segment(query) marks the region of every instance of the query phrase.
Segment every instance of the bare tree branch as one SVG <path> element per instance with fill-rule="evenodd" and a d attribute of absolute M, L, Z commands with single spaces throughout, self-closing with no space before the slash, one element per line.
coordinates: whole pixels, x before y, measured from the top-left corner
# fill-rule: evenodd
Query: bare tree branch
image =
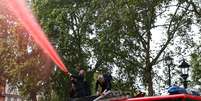
<path fill-rule="evenodd" d="M 157 55 L 153 60 L 151 63 L 153 66 L 155 64 L 162 53 L 166 48 L 174 36 L 174 34 L 175 34 L 177 30 L 180 25 L 180 23 L 183 21 L 181 21 L 186 13 L 187 13 L 188 9 L 190 5 L 187 5 L 187 6 L 180 19 L 180 22 L 177 23 L 177 26 L 176 24 L 174 28 L 171 32 L 171 28 L 173 21 L 173 20 L 176 16 L 177 13 L 179 9 L 181 4 L 178 4 L 178 5 L 177 9 L 176 9 L 174 14 L 171 20 L 167 31 L 168 35 L 168 39 L 167 40 Z"/>

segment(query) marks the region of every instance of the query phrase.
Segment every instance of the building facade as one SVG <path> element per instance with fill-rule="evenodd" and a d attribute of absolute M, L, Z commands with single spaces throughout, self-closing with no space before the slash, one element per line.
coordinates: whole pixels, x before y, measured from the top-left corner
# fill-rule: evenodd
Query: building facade
<path fill-rule="evenodd" d="M 0 82 L 0 101 L 23 101 L 22 97 L 20 96 L 19 95 L 18 89 L 12 89 L 14 88 L 7 83 L 5 82 Z"/>

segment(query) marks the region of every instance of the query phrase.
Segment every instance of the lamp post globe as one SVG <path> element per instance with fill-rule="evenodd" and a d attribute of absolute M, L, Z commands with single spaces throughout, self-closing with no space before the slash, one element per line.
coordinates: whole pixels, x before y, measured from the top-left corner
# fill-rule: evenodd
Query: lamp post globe
<path fill-rule="evenodd" d="M 180 63 L 179 67 L 181 70 L 181 77 L 182 77 L 184 81 L 183 80 L 184 88 L 187 88 L 187 79 L 189 75 L 188 74 L 189 68 L 190 66 L 184 59 L 181 64 Z"/>

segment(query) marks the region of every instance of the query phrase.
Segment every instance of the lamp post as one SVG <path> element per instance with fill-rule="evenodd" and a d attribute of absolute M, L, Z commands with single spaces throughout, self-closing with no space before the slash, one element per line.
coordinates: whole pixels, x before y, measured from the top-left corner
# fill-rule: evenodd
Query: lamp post
<path fill-rule="evenodd" d="M 187 79 L 189 75 L 188 74 L 189 69 L 190 65 L 186 62 L 185 61 L 184 59 L 181 64 L 182 65 L 179 65 L 180 70 L 181 68 L 181 76 L 183 79 L 184 80 L 183 83 L 185 90 L 187 87 Z"/>
<path fill-rule="evenodd" d="M 173 58 L 172 58 L 168 55 L 165 59 L 166 63 L 168 67 L 168 84 L 170 88 L 171 86 L 171 66 L 173 63 Z"/>

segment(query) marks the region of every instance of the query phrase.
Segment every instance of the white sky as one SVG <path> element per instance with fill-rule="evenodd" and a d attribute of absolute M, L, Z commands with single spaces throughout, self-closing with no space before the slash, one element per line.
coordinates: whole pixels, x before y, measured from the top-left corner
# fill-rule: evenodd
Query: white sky
<path fill-rule="evenodd" d="M 159 45 L 157 44 L 160 44 L 161 40 L 164 39 L 164 34 L 163 34 L 165 30 L 162 28 L 158 28 L 151 30 L 152 34 L 152 36 L 153 40 L 151 44 L 152 45 L 151 49 L 156 50 L 160 49 Z M 174 59 L 174 63 L 177 65 L 173 68 L 177 68 L 178 70 L 178 65 L 180 65 L 183 58 L 186 59 L 189 64 L 190 64 L 190 55 L 193 49 L 183 49 L 186 50 L 186 54 L 182 54 L 181 56 L 177 56 L 171 57 Z M 192 28 L 192 32 L 187 33 L 192 35 L 194 41 L 198 44 L 200 44 L 200 33 L 199 29 L 201 28 L 197 27 L 199 26 L 193 25 L 190 27 Z M 156 25 L 161 25 L 165 23 L 166 19 L 166 18 L 162 17 L 164 18 L 161 18 L 156 21 Z M 179 41 L 177 40 L 181 40 L 180 38 L 176 38 L 176 40 L 174 42 L 175 45 L 180 45 L 184 48 L 185 47 L 184 44 L 180 43 L 178 43 Z M 172 77 L 172 84 L 180 78 L 180 77 L 179 73 L 176 77 Z M 173 13 L 176 9 L 176 7 L 172 7 L 168 13 Z M 168 49 L 173 50 L 175 50 L 176 46 L 170 46 L 169 44 Z M 164 77 L 163 69 L 160 69 L 159 71 L 158 69 L 159 75 L 163 75 Z M 159 87 L 154 87 L 157 88 L 156 90 L 162 89 Z M 161 66 L 165 66 L 165 64 L 158 64 Z M 191 80 L 190 76 L 188 79 Z M 158 85 L 165 85 L 161 83 L 161 84 Z M 194 35 L 196 36 L 193 37 L 193 35 Z M 155 85 L 156 86 L 159 84 Z M 163 90 L 162 92 L 164 92 Z M 190 75 L 190 72 L 189 73 Z"/>

